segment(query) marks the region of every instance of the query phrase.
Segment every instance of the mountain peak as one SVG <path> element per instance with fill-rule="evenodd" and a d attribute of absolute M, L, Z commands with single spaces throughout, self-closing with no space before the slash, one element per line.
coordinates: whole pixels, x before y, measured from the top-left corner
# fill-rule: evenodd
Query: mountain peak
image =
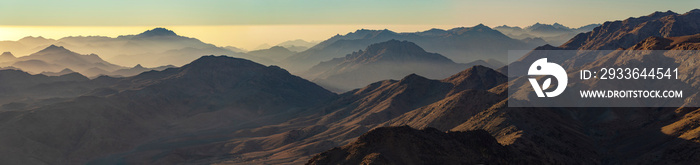
<path fill-rule="evenodd" d="M 685 13 L 686 14 L 700 13 L 700 9 L 695 9 L 691 10 Z"/>
<path fill-rule="evenodd" d="M 11 52 L 10 52 L 3 52 L 0 56 L 1 57 L 7 56 L 10 57 L 8 56 L 15 57 Z"/>
<path fill-rule="evenodd" d="M 31 36 L 28 36 L 24 37 L 17 41 L 21 41 L 20 42 L 22 41 L 35 40 L 43 40 L 47 39 L 42 36 L 35 37 Z"/>
<path fill-rule="evenodd" d="M 284 51 L 288 51 L 290 50 L 282 46 L 273 46 L 268 49 L 271 50 Z"/>
<path fill-rule="evenodd" d="M 380 61 L 403 62 L 415 61 L 426 62 L 449 63 L 455 63 L 447 58 L 439 54 L 426 52 L 424 49 L 412 42 L 406 41 L 401 41 L 392 39 L 387 41 L 373 44 L 369 45 L 364 51 L 353 52 L 353 53 L 346 56 L 344 60 L 348 60 L 363 63 L 368 63 Z"/>
<path fill-rule="evenodd" d="M 144 69 L 144 68 L 141 64 L 138 64 L 132 68 L 136 69 Z"/>
<path fill-rule="evenodd" d="M 36 53 L 45 53 L 49 52 L 54 53 L 73 53 L 73 52 L 69 50 L 62 46 L 57 46 L 52 44 L 44 49 Z"/>
<path fill-rule="evenodd" d="M 399 84 L 408 84 L 416 82 L 428 81 L 429 79 L 426 78 L 422 76 L 418 75 L 414 73 L 408 75 L 399 81 Z"/>
<path fill-rule="evenodd" d="M 486 90 L 501 84 L 507 82 L 508 78 L 504 75 L 490 68 L 480 65 L 476 65 L 441 81 L 451 83 L 455 85 L 455 89 L 463 90 L 466 89 L 481 89 Z"/>
<path fill-rule="evenodd" d="M 670 15 L 676 15 L 678 14 L 670 10 L 669 10 L 665 12 L 657 11 L 647 16 L 652 17 L 662 17 Z"/>
<path fill-rule="evenodd" d="M 74 71 L 68 68 L 65 68 L 58 73 L 61 73 L 68 74 L 69 73 L 73 73 Z"/>
<path fill-rule="evenodd" d="M 218 56 L 210 55 L 208 56 L 203 56 L 184 66 L 182 68 L 188 69 L 205 70 L 211 71 L 214 70 L 221 70 L 219 71 L 228 70 L 246 69 L 257 68 L 264 68 L 265 66 L 246 59 L 237 58 L 225 56 Z"/>
<path fill-rule="evenodd" d="M 45 49 L 51 49 L 64 48 L 63 46 L 57 46 L 53 44 L 49 46 Z"/>
<path fill-rule="evenodd" d="M 424 49 L 412 42 L 406 41 L 401 41 L 393 39 L 385 42 L 377 43 L 371 45 L 367 47 L 363 54 L 367 54 L 377 56 L 387 56 L 391 58 L 408 57 L 416 54 L 420 54 L 427 53 Z"/>
<path fill-rule="evenodd" d="M 10 52 L 5 52 L 1 54 L 0 57 L 0 61 L 11 61 L 16 59 L 16 57 Z"/>
<path fill-rule="evenodd" d="M 171 30 L 164 28 L 160 27 L 150 30 L 148 30 L 142 33 L 137 35 L 137 36 L 144 37 L 164 36 L 176 36 L 178 35 Z"/>

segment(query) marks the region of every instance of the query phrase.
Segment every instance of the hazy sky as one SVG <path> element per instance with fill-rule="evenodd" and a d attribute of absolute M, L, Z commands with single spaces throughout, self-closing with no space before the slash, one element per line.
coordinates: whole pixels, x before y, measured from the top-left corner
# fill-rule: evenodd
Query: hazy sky
<path fill-rule="evenodd" d="M 321 40 L 337 33 L 344 34 L 357 27 L 368 26 L 391 29 L 402 26 L 404 31 L 428 30 L 419 28 L 434 26 L 444 27 L 455 26 L 472 26 L 482 23 L 492 27 L 505 24 L 509 25 L 526 26 L 536 22 L 549 23 L 559 22 L 567 26 L 576 27 L 592 23 L 601 23 L 608 20 L 617 20 L 646 15 L 653 12 L 670 10 L 681 13 L 700 7 L 700 0 L 620 0 L 616 1 L 606 0 L 427 0 L 186 0 L 127 0 L 111 1 L 89 0 L 1 0 L 0 5 L 0 31 L 0 40 L 17 40 L 17 36 L 40 35 L 55 38 L 77 34 L 66 31 L 76 31 L 83 35 L 97 35 L 114 36 L 129 32 L 135 33 L 157 26 L 181 28 L 175 32 L 193 37 L 217 36 L 215 32 L 220 36 L 216 41 L 201 40 L 219 45 L 228 45 L 243 44 L 249 48 L 261 42 L 253 43 L 251 38 L 238 38 L 222 39 L 222 37 L 252 36 L 252 34 L 241 34 L 247 31 L 261 31 L 250 27 L 269 27 L 265 30 L 284 29 L 288 26 L 310 33 L 320 30 L 320 33 L 310 34 L 306 38 L 299 34 L 302 39 Z M 274 44 L 279 40 L 292 39 L 293 36 L 275 36 L 267 43 Z M 191 27 L 220 27 L 207 31 Z M 56 26 L 64 26 L 64 31 L 56 31 Z M 306 30 L 298 27 L 304 27 L 318 30 Z M 326 37 L 316 37 L 321 34 Z M 74 30 L 65 30 L 69 27 Z"/>

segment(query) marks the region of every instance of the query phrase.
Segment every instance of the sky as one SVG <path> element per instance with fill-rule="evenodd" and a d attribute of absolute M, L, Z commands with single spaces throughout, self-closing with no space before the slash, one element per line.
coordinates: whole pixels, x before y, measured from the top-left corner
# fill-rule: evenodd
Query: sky
<path fill-rule="evenodd" d="M 136 34 L 155 27 L 166 27 L 181 35 L 198 38 L 204 41 L 221 46 L 233 46 L 251 49 L 265 43 L 273 45 L 283 41 L 296 39 L 315 40 L 324 40 L 336 34 L 344 34 L 360 28 L 377 29 L 387 29 L 403 32 L 425 31 L 432 27 L 445 28 L 464 26 L 472 26 L 482 23 L 491 27 L 507 25 L 524 27 L 538 22 L 550 24 L 556 22 L 572 27 L 579 27 L 584 25 L 647 15 L 655 11 L 665 11 L 670 10 L 681 13 L 700 7 L 700 0 L 659 1 L 655 0 L 518 0 L 341 0 L 171 0 L 130 0 L 108 1 L 84 0 L 1 0 L 0 5 L 0 40 L 16 40 L 26 36 L 42 36 L 56 39 L 67 36 L 86 35 L 97 35 L 115 37 L 119 35 Z"/>

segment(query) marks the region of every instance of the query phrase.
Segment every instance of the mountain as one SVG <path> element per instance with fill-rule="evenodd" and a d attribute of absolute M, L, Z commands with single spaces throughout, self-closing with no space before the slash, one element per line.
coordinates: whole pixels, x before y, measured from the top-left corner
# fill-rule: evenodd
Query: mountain
<path fill-rule="evenodd" d="M 252 163 L 264 164 L 305 163 L 352 163 L 358 160 L 378 163 L 387 162 L 400 162 L 401 158 L 410 159 L 414 162 L 422 162 L 421 156 L 433 156 L 436 152 L 420 152 L 445 147 L 441 142 L 450 141 L 442 132 L 449 131 L 458 132 L 463 131 L 486 130 L 501 146 L 506 146 L 516 160 L 523 164 L 618 164 L 628 162 L 636 164 L 654 164 L 664 162 L 676 164 L 691 164 L 696 161 L 696 153 L 700 148 L 696 136 L 696 128 L 693 124 L 697 116 L 697 108 L 530 108 L 508 107 L 508 85 L 506 76 L 486 67 L 476 66 L 442 80 L 432 80 L 413 74 L 398 80 L 388 80 L 376 82 L 362 88 L 343 93 L 338 97 L 301 113 L 305 115 L 278 124 L 210 134 L 205 137 L 195 135 L 153 143 L 154 147 L 171 143 L 199 143 L 179 148 L 152 148 L 153 153 L 139 152 L 130 154 L 123 159 L 129 162 L 170 163 L 176 162 L 237 164 Z M 696 46 L 696 36 L 683 36 L 674 38 L 649 38 L 637 44 L 637 49 L 664 47 L 681 49 Z M 405 128 L 397 129 L 392 127 L 405 125 L 420 129 L 432 130 L 422 132 Z M 403 145 L 385 145 L 373 143 L 377 141 Z M 679 62 L 692 62 L 693 60 L 679 58 Z M 459 147 L 467 151 L 472 147 Z M 616 61 L 613 57 L 604 59 Z M 322 153 L 313 158 L 314 153 Z M 422 141 L 411 141 L 418 138 Z"/>
<path fill-rule="evenodd" d="M 571 28 L 562 25 L 558 23 L 551 24 L 544 24 L 536 23 L 533 25 L 529 26 L 523 29 L 532 33 L 560 35 L 560 34 L 569 33 L 573 32 Z"/>
<path fill-rule="evenodd" d="M 70 98 L 79 96 L 88 92 L 93 89 L 103 86 L 104 84 L 90 82 L 88 78 L 78 73 L 72 72 L 73 73 L 61 72 L 66 74 L 54 76 L 47 76 L 42 74 L 32 75 L 23 71 L 22 70 L 0 70 L 0 88 L 3 92 L 0 95 L 0 111 L 16 110 L 39 106 L 49 103 L 53 103 L 57 101 L 62 101 Z"/>
<path fill-rule="evenodd" d="M 228 131 L 241 127 L 274 124 L 295 116 L 298 111 L 330 98 L 335 98 L 334 94 L 310 82 L 292 75 L 278 67 L 261 65 L 248 60 L 219 56 L 204 56 L 180 68 L 172 68 L 161 71 L 149 71 L 130 78 L 113 79 L 102 77 L 90 81 L 110 81 L 113 85 L 97 89 L 90 94 L 18 111 L 0 111 L 0 125 L 0 131 L 4 137 L 0 138 L 1 150 L 0 161 L 7 163 L 83 164 L 91 160 L 114 153 L 147 151 L 148 146 L 138 146 L 170 137 L 181 137 L 195 132 L 218 129 Z"/>
<path fill-rule="evenodd" d="M 591 160 L 598 164 L 616 164 L 620 163 L 643 164 L 667 163 L 674 164 L 691 164 L 699 159 L 695 153 L 700 150 L 696 126 L 690 123 L 697 123 L 697 96 L 694 91 L 698 91 L 699 75 L 694 70 L 700 69 L 693 63 L 698 54 L 696 50 L 700 49 L 698 32 L 692 32 L 697 22 L 689 21 L 698 18 L 696 14 L 699 10 L 694 10 L 684 14 L 678 14 L 671 12 L 657 12 L 650 15 L 621 21 L 607 22 L 590 33 L 580 34 L 561 47 L 540 47 L 539 50 L 572 50 L 571 53 L 557 53 L 534 51 L 509 66 L 524 64 L 532 64 L 524 61 L 546 57 L 557 63 L 562 63 L 568 68 L 579 70 L 595 70 L 601 68 L 627 68 L 644 67 L 649 64 L 656 66 L 677 67 L 685 76 L 679 80 L 659 82 L 650 82 L 642 84 L 630 83 L 621 84 L 613 89 L 634 88 L 645 89 L 653 87 L 674 88 L 695 93 L 685 97 L 680 103 L 681 107 L 657 108 L 571 108 L 529 108 L 540 113 L 536 114 L 523 114 L 518 112 L 519 108 L 509 108 L 504 105 L 501 110 L 490 109 L 481 113 L 481 117 L 454 128 L 453 131 L 475 129 L 485 129 L 490 132 L 503 131 L 478 125 L 487 125 L 501 124 L 507 121 L 519 128 L 525 128 L 521 122 L 528 122 L 541 130 L 550 130 L 548 133 L 530 130 L 537 138 L 522 136 L 520 141 L 534 140 L 526 143 L 547 144 L 566 144 L 564 145 L 539 145 L 539 150 L 526 145 L 521 146 L 517 144 L 512 146 L 535 152 L 542 152 L 541 149 L 570 148 L 577 148 L 577 154 L 588 158 L 574 158 Z M 604 86 L 603 80 L 580 81 L 574 78 L 567 90 L 587 89 Z M 545 118 L 550 121 L 555 120 L 553 116 L 560 116 L 556 125 L 534 122 Z M 579 139 L 572 141 L 564 141 L 556 140 L 546 134 L 555 135 L 556 139 Z M 616 49 L 590 53 L 589 49 Z M 512 139 L 508 137 L 494 135 L 498 139 Z M 511 81 L 509 85 L 518 86 L 517 81 Z M 508 101 L 516 101 L 516 97 L 510 97 Z M 663 35 L 680 35 L 682 36 L 663 37 Z M 522 121 L 526 118 L 533 119 L 532 121 Z M 600 107 L 606 104 L 596 102 Z M 500 117 L 510 115 L 510 119 Z M 491 121 L 491 124 L 479 124 Z M 522 87 L 514 90 L 524 90 Z M 550 126 L 569 128 L 555 128 Z"/>
<path fill-rule="evenodd" d="M 693 60 L 699 54 L 695 51 L 700 50 L 700 33 L 692 35 L 666 38 L 652 36 L 624 50 L 611 51 L 592 62 L 580 66 L 581 69 L 594 70 L 611 67 L 618 68 L 644 68 L 650 65 L 659 66 L 672 67 L 676 68 L 683 76 L 677 80 L 660 82 L 648 82 L 640 84 L 633 84 L 629 83 L 617 86 L 616 89 L 631 88 L 648 88 L 657 87 L 672 88 L 693 93 L 699 89 L 700 85 L 700 73 L 695 72 L 695 70 L 700 70 L 700 66 L 695 65 Z M 677 101 L 677 105 L 683 105 L 687 107 L 694 107 L 699 105 L 694 101 L 698 96 L 692 95 L 690 96 L 685 96 L 686 99 Z M 575 80 L 571 83 L 587 84 L 583 88 L 587 86 L 594 87 L 602 86 L 602 81 L 594 79 L 590 81 L 580 82 Z M 653 101 L 645 101 L 647 105 L 654 103 Z M 575 88 L 579 86 L 572 86 Z"/>
<path fill-rule="evenodd" d="M 125 66 L 133 66 L 140 64 L 150 67 L 169 65 L 181 66 L 198 58 L 204 55 L 227 55 L 245 58 L 265 63 L 270 62 L 269 60 L 246 55 L 238 50 L 220 47 L 212 44 L 202 42 L 199 39 L 181 36 L 171 30 L 159 27 L 145 31 L 141 33 L 133 35 L 122 35 L 115 38 L 100 36 L 73 36 L 61 38 L 57 40 L 40 37 L 26 37 L 17 41 L 4 41 L 0 42 L 0 51 L 9 51 L 14 53 L 18 56 L 25 56 L 31 53 L 39 51 L 51 45 L 61 46 L 81 54 L 98 54 L 104 59 L 112 63 Z"/>
<path fill-rule="evenodd" d="M 40 74 L 48 76 L 59 76 L 72 73 L 78 73 L 68 68 L 66 68 L 64 69 L 59 72 L 44 72 L 40 73 Z"/>
<path fill-rule="evenodd" d="M 324 152 L 312 158 L 307 164 L 311 165 L 322 164 L 484 164 L 488 163 L 497 164 L 503 164 L 514 163 L 515 158 L 507 148 L 501 145 L 487 132 L 482 130 L 462 132 L 445 132 L 432 128 L 427 128 L 423 130 L 417 130 L 407 126 L 400 127 L 383 127 L 374 129 L 360 136 L 356 141 L 344 146 Z"/>
<path fill-rule="evenodd" d="M 518 33 L 525 33 L 524 29 L 520 27 L 516 26 L 501 25 L 493 28 L 495 30 L 497 30 L 505 34 Z"/>
<path fill-rule="evenodd" d="M 38 51 L 50 45 L 51 44 L 58 42 L 57 41 L 53 39 L 49 39 L 42 37 L 41 36 L 37 37 L 28 36 L 18 40 L 19 41 L 0 41 L 0 48 L 2 48 L 2 51 L 9 52 L 13 52 L 15 55 L 22 56 Z"/>
<path fill-rule="evenodd" d="M 95 76 L 99 74 L 102 74 L 122 68 L 121 66 L 115 65 L 105 61 L 95 54 L 83 55 L 73 52 L 61 46 L 50 45 L 42 50 L 27 56 L 20 57 L 13 60 L 2 63 L 2 65 L 15 67 L 32 73 L 53 72 L 58 72 L 69 67 L 72 70 L 76 70 L 88 76 Z M 100 72 L 94 72 L 91 70 L 103 70 Z"/>
<path fill-rule="evenodd" d="M 298 40 L 291 40 L 280 43 L 275 46 L 279 46 L 285 47 L 290 46 L 296 46 L 311 47 L 319 43 L 311 41 L 307 41 L 300 39 L 296 39 Z"/>
<path fill-rule="evenodd" d="M 604 24 L 590 32 L 579 34 L 572 38 L 564 44 L 558 47 L 547 45 L 536 48 L 534 52 L 531 52 L 514 62 L 510 65 L 529 65 L 537 59 L 545 57 L 551 58 L 552 62 L 561 64 L 566 69 L 573 69 L 595 61 L 615 50 L 622 49 L 627 49 L 650 37 L 673 37 L 689 35 L 700 33 L 700 25 L 697 20 L 700 20 L 700 9 L 695 9 L 683 14 L 677 14 L 671 11 L 663 12 L 656 12 L 649 15 L 636 18 L 629 18 L 625 20 L 605 22 Z M 558 51 L 538 51 L 541 50 L 607 50 L 605 51 Z M 525 73 L 521 71 L 512 75 L 521 75 Z M 500 68 L 499 71 L 504 71 L 508 68 Z"/>
<path fill-rule="evenodd" d="M 153 68 L 146 68 L 139 64 L 131 68 L 115 70 L 115 71 L 109 73 L 107 74 L 111 76 L 124 77 L 129 77 L 137 75 L 141 73 L 153 70 L 157 71 L 161 71 L 170 68 L 175 68 L 175 66 L 171 65 L 162 66 Z"/>
<path fill-rule="evenodd" d="M 588 24 L 590 25 L 585 25 L 575 29 L 574 30 L 580 33 L 583 33 L 592 31 L 597 27 L 603 24 Z"/>
<path fill-rule="evenodd" d="M 398 33 L 388 30 L 370 30 L 362 29 L 343 35 L 336 35 L 324 41 L 305 51 L 296 54 L 288 58 L 283 66 L 296 73 L 306 71 L 311 67 L 321 62 L 344 56 L 358 50 L 363 49 L 372 44 L 387 41 L 392 39 L 399 40 L 404 40 L 415 43 L 429 52 L 433 52 L 438 53 L 458 63 L 465 63 L 479 60 L 494 59 L 500 61 L 507 61 L 507 50 L 516 50 L 531 49 L 539 45 L 529 44 L 522 41 L 510 38 L 495 30 L 481 24 L 473 27 L 462 27 L 446 30 L 434 29 L 422 32 L 410 33 Z"/>
<path fill-rule="evenodd" d="M 119 48 L 129 50 L 126 52 L 117 50 L 105 58 L 116 63 L 131 66 L 140 64 L 148 66 L 157 66 L 170 65 L 181 66 L 204 55 L 227 55 L 254 60 L 258 62 L 269 63 L 269 60 L 248 55 L 226 48 L 219 47 L 212 44 L 205 43 L 197 39 L 178 35 L 172 31 L 164 28 L 157 28 L 149 30 L 137 35 L 132 35 L 120 36 L 115 39 L 107 39 L 108 44 L 116 44 L 115 46 Z M 94 51 L 102 51 L 106 49 L 97 49 Z"/>
<path fill-rule="evenodd" d="M 264 43 L 260 45 L 253 49 L 253 50 L 257 50 L 268 49 L 272 47 L 272 46 L 266 43 Z"/>
<path fill-rule="evenodd" d="M 560 47 L 566 49 L 591 50 L 612 50 L 620 48 L 627 48 L 651 36 L 662 37 L 672 37 L 696 34 L 700 32 L 700 9 L 695 9 L 683 14 L 678 14 L 671 11 L 663 12 L 656 12 L 649 15 L 636 18 L 631 18 L 621 21 L 617 21 L 607 22 L 598 28 L 590 32 L 579 34 Z"/>
<path fill-rule="evenodd" d="M 532 131 L 539 139 L 521 136 L 521 141 L 538 140 L 526 143 L 549 144 L 566 144 L 564 145 L 540 145 L 541 149 L 535 149 L 530 146 L 517 144 L 512 146 L 535 152 L 542 152 L 555 148 L 577 148 L 577 155 L 586 155 L 587 159 L 595 161 L 599 164 L 614 164 L 622 162 L 628 162 L 634 164 L 653 164 L 661 162 L 676 164 L 687 164 L 698 160 L 694 153 L 700 150 L 699 142 L 695 133 L 697 127 L 692 125 L 697 117 L 698 111 L 696 101 L 698 97 L 694 94 L 683 99 L 681 103 L 682 107 L 654 108 L 510 108 L 503 105 L 501 110 L 491 109 L 482 113 L 480 117 L 452 129 L 453 131 L 477 129 L 485 129 L 490 132 L 504 130 L 494 129 L 486 129 L 488 125 L 500 124 L 510 119 L 512 124 L 519 128 L 525 128 L 521 122 L 526 122 L 537 125 L 538 130 L 548 130 L 550 133 Z M 656 66 L 677 66 L 680 71 L 688 75 L 678 81 L 650 82 L 644 84 L 626 83 L 612 88 L 648 88 L 652 87 L 675 88 L 693 93 L 698 90 L 699 75 L 692 71 L 698 69 L 697 65 L 692 64 L 693 58 L 697 56 L 696 50 L 700 49 L 699 44 L 700 36 L 696 34 L 687 36 L 671 37 L 659 37 L 651 36 L 627 48 L 613 51 L 608 51 L 592 62 L 584 64 L 577 68 L 583 70 L 595 70 L 603 67 L 620 68 L 642 67 L 646 64 L 652 64 Z M 589 89 L 593 87 L 601 87 L 604 80 L 596 80 L 584 81 L 573 79 L 567 90 Z M 553 116 L 560 116 L 556 124 L 548 124 L 536 121 L 546 118 L 550 121 L 555 120 Z M 564 141 L 556 140 L 546 134 L 556 134 L 556 139 L 579 139 L 572 141 Z M 525 109 L 540 112 L 536 114 L 522 114 Z M 509 139 L 513 137 L 493 135 L 498 139 Z M 509 85 L 520 86 L 516 81 L 510 81 Z M 511 102 L 518 100 L 512 96 L 507 100 Z M 552 126 L 561 127 L 568 127 L 566 132 L 564 128 L 551 128 Z M 597 102 L 596 105 L 605 106 L 604 102 Z M 503 118 L 505 114 L 509 114 L 511 119 Z M 526 117 L 534 120 L 524 121 Z M 640 50 L 658 50 L 656 51 L 638 51 Z M 486 122 L 494 122 L 490 124 L 480 124 Z M 525 90 L 519 87 L 514 90 Z M 564 155 L 550 157 L 559 157 Z"/>
<path fill-rule="evenodd" d="M 0 56 L 0 62 L 5 62 L 12 61 L 16 60 L 16 57 L 10 52 L 3 52 Z"/>
<path fill-rule="evenodd" d="M 372 82 L 388 79 L 397 79 L 413 73 L 426 76 L 430 78 L 445 78 L 468 67 L 467 65 L 462 64 L 458 64 L 447 58 L 439 54 L 427 52 L 414 43 L 406 41 L 391 40 L 374 44 L 369 46 L 363 51 L 361 50 L 347 55 L 343 58 L 337 58 L 323 62 L 313 67 L 306 72 L 304 77 L 310 77 L 315 82 L 329 89 L 333 89 L 342 92 L 361 87 Z"/>
<path fill-rule="evenodd" d="M 247 54 L 252 56 L 266 58 L 274 61 L 279 62 L 287 58 L 295 53 L 284 47 L 280 46 L 274 46 L 268 49 L 257 50 L 248 52 Z"/>
<path fill-rule="evenodd" d="M 248 51 L 247 50 L 240 48 L 232 46 L 227 46 L 223 48 L 230 50 L 234 52 L 240 53 L 244 53 Z"/>
<path fill-rule="evenodd" d="M 314 155 L 335 147 L 349 144 L 363 134 L 377 127 L 388 126 L 390 120 L 421 108 L 429 106 L 454 105 L 454 101 L 487 100 L 496 104 L 504 99 L 504 95 L 499 96 L 486 90 L 506 82 L 505 76 L 491 69 L 481 66 L 474 66 L 450 78 L 442 80 L 432 80 L 413 74 L 407 76 L 400 80 L 387 80 L 373 83 L 363 88 L 347 92 L 298 114 L 301 115 L 283 123 L 258 127 L 254 127 L 233 131 L 223 131 L 200 136 L 195 135 L 170 139 L 165 142 L 155 142 L 149 146 L 160 146 L 173 142 L 185 144 L 192 144 L 185 147 L 151 148 L 150 152 L 134 152 L 122 157 L 127 162 L 172 163 L 176 162 L 241 164 L 254 162 L 258 164 L 294 164 L 305 163 Z M 476 112 L 479 107 L 489 106 L 485 103 L 476 105 L 456 103 Z M 456 123 L 460 124 L 468 119 L 463 116 L 453 116 Z M 464 107 L 455 107 L 455 112 L 465 111 Z"/>
<path fill-rule="evenodd" d="M 135 38 L 151 38 L 156 37 L 163 38 L 178 37 L 178 35 L 174 32 L 170 30 L 163 28 L 158 27 L 160 28 L 155 28 L 151 30 L 148 30 L 139 34 L 135 36 L 132 37 Z"/>
<path fill-rule="evenodd" d="M 299 39 L 295 40 L 291 40 L 280 43 L 275 46 L 280 46 L 295 52 L 300 52 L 306 50 L 311 47 L 312 47 L 317 44 L 318 44 L 318 42 L 301 40 L 302 39 Z"/>
<path fill-rule="evenodd" d="M 583 33 L 591 31 L 596 27 L 600 26 L 602 24 L 591 24 L 587 25 L 577 28 L 570 28 L 558 23 L 550 24 L 542 24 L 538 22 L 528 27 L 522 28 L 515 26 L 513 27 L 505 25 L 500 26 L 493 28 L 507 35 L 512 38 L 524 40 L 529 39 L 527 38 L 533 39 L 538 38 L 542 39 L 548 43 L 552 45 L 560 45 L 564 43 L 579 33 Z"/>

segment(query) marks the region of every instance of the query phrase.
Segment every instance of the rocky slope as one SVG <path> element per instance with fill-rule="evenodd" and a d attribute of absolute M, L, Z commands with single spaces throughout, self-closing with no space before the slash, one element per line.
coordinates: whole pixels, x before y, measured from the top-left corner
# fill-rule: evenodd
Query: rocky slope
<path fill-rule="evenodd" d="M 142 152 L 132 153 L 123 157 L 129 162 L 172 163 L 176 162 L 193 163 L 221 163 L 226 164 L 257 163 L 294 164 L 305 163 L 312 155 L 334 147 L 348 144 L 361 135 L 373 128 L 390 125 L 388 121 L 418 109 L 440 105 L 458 100 L 472 100 L 482 97 L 486 90 L 506 81 L 505 76 L 486 67 L 476 66 L 452 77 L 442 80 L 430 80 L 417 75 L 410 75 L 398 81 L 394 80 L 381 81 L 343 94 L 338 98 L 325 102 L 317 107 L 301 113 L 304 115 L 280 124 L 240 130 L 233 132 L 210 132 L 207 137 L 197 136 L 190 136 L 170 140 L 182 143 L 202 142 L 182 148 L 165 148 L 153 149 L 154 152 Z M 467 120 L 467 118 L 457 119 L 455 116 L 453 127 Z M 502 99 L 495 96 L 487 99 L 498 100 Z M 155 143 L 161 146 L 168 143 Z M 152 157 L 159 154 L 163 157 Z"/>
<path fill-rule="evenodd" d="M 173 68 L 160 71 L 150 71 L 134 77 L 112 80 L 116 84 L 96 90 L 92 93 L 42 106 L 16 111 L 3 111 L 0 120 L 0 131 L 4 136 L 0 138 L 1 150 L 0 161 L 12 164 L 82 164 L 101 156 L 105 156 L 111 153 L 137 150 L 136 145 L 170 136 L 183 135 L 194 131 L 221 128 L 229 128 L 245 125 L 271 124 L 284 121 L 302 109 L 336 95 L 310 82 L 290 74 L 281 68 L 264 66 L 247 60 L 227 57 L 206 56 L 180 68 Z"/>
<path fill-rule="evenodd" d="M 594 61 L 618 49 L 628 49 L 638 43 L 650 37 L 674 37 L 692 35 L 700 33 L 700 9 L 695 9 L 682 14 L 678 14 L 670 11 L 664 12 L 656 12 L 649 15 L 618 21 L 611 21 L 607 22 L 590 32 L 580 34 L 571 39 L 566 43 L 558 47 L 547 45 L 536 48 L 535 51 L 528 53 L 511 64 L 519 66 L 528 65 L 540 58 L 546 57 L 553 62 L 561 64 L 566 69 L 575 69 Z M 523 71 L 517 71 L 512 75 L 523 75 Z M 498 68 L 503 74 L 508 68 Z M 573 51 L 560 51 L 562 50 L 575 50 Z M 585 51 L 587 50 L 600 50 L 598 51 Z M 539 50 L 550 50 L 548 51 L 537 51 Z"/>
<path fill-rule="evenodd" d="M 499 144 L 488 132 L 481 130 L 462 132 L 443 132 L 433 128 L 427 128 L 423 130 L 417 130 L 407 126 L 401 127 L 383 127 L 372 130 L 362 135 L 355 141 L 347 145 L 324 152 L 311 159 L 307 164 L 313 165 L 320 164 L 500 164 L 515 163 L 515 156 L 505 147 Z"/>

